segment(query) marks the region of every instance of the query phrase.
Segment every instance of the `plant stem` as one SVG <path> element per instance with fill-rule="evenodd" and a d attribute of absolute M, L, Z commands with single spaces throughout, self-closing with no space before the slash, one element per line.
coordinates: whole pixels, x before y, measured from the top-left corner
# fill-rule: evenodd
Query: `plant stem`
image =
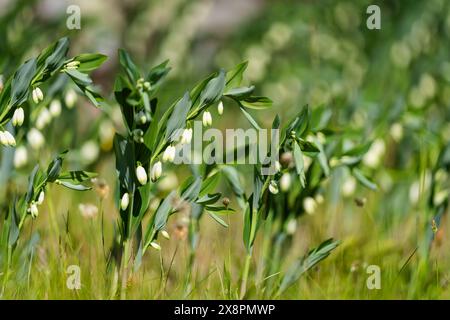
<path fill-rule="evenodd" d="M 9 278 L 9 274 L 12 257 L 12 246 L 10 245 L 8 245 L 7 254 L 7 262 L 5 266 L 3 278 L 2 289 L 0 296 L 3 296 L 6 288 L 7 283 Z"/>
<path fill-rule="evenodd" d="M 244 267 L 243 276 L 241 286 L 240 295 L 240 299 L 242 299 L 244 298 L 246 294 L 247 284 L 250 267 L 252 257 L 252 253 L 250 252 L 249 252 L 246 257 Z"/>

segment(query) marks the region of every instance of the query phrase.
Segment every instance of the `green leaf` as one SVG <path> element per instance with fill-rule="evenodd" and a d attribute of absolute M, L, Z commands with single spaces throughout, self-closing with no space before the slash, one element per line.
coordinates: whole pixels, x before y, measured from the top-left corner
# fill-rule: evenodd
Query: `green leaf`
<path fill-rule="evenodd" d="M 377 185 L 364 175 L 359 169 L 355 168 L 353 168 L 352 172 L 354 177 L 364 186 L 374 191 L 378 190 L 377 189 Z"/>
<path fill-rule="evenodd" d="M 244 191 L 242 187 L 239 179 L 239 175 L 237 171 L 234 167 L 228 166 L 223 166 L 221 169 L 230 185 L 233 191 L 238 197 L 242 197 L 244 193 Z"/>
<path fill-rule="evenodd" d="M 298 174 L 302 188 L 303 187 L 304 189 L 305 185 L 305 177 L 304 168 L 303 155 L 300 146 L 295 142 L 294 141 L 293 152 L 294 160 L 297 174 Z"/>
<path fill-rule="evenodd" d="M 190 97 L 188 92 L 186 92 L 181 100 L 176 104 L 170 117 L 167 123 L 166 132 L 166 140 L 171 141 L 175 138 L 175 134 L 177 131 L 177 129 L 184 129 L 187 116 L 190 109 L 191 105 Z"/>
<path fill-rule="evenodd" d="M 66 69 L 65 72 L 66 73 L 71 77 L 74 82 L 78 85 L 86 86 L 92 84 L 92 80 L 89 76 L 88 74 L 83 73 L 78 70 L 72 69 Z"/>
<path fill-rule="evenodd" d="M 67 37 L 65 37 L 60 39 L 41 53 L 41 54 L 38 58 L 38 68 L 44 58 L 45 60 L 44 65 L 38 74 L 37 78 L 33 79 L 33 84 L 41 83 L 48 79 L 54 72 L 61 68 L 64 63 L 67 53 L 69 49 L 69 41 Z"/>
<path fill-rule="evenodd" d="M 190 202 L 196 199 L 197 198 L 201 188 L 202 181 L 201 177 L 197 177 L 186 189 L 182 191 L 181 196 L 182 199 L 186 201 Z"/>
<path fill-rule="evenodd" d="M 83 73 L 87 73 L 98 68 L 100 66 L 106 61 L 108 57 L 105 55 L 97 53 L 86 53 L 75 56 L 72 61 L 79 61 L 80 63 L 77 69 L 78 71 Z"/>
<path fill-rule="evenodd" d="M 162 63 L 152 68 L 149 72 L 146 78 L 146 80 L 150 82 L 152 86 L 153 87 L 157 86 L 164 78 L 169 72 L 172 69 L 169 67 L 167 67 L 169 60 L 167 60 Z"/>
<path fill-rule="evenodd" d="M 214 103 L 218 101 L 222 96 L 225 86 L 225 72 L 224 70 L 220 70 L 219 75 L 209 81 L 205 88 L 202 92 L 200 96 L 200 99 L 201 105 L 209 105 Z"/>
<path fill-rule="evenodd" d="M 216 193 L 212 194 L 207 194 L 198 198 L 196 201 L 197 204 L 207 205 L 209 204 L 213 204 L 219 200 L 221 196 L 221 194 L 219 193 Z"/>
<path fill-rule="evenodd" d="M 235 213 L 235 210 L 231 208 L 223 206 L 214 206 L 206 205 L 205 208 L 205 210 L 211 213 L 222 215 L 232 214 Z"/>
<path fill-rule="evenodd" d="M 20 105 L 26 101 L 28 95 L 30 84 L 36 72 L 36 59 L 33 58 L 25 62 L 15 73 L 12 80 L 11 87 L 11 100 L 10 104 L 11 108 L 13 108 Z"/>
<path fill-rule="evenodd" d="M 216 187 L 220 179 L 220 171 L 217 171 L 212 175 L 203 180 L 200 192 L 199 193 L 199 197 L 202 197 L 212 192 Z"/>
<path fill-rule="evenodd" d="M 19 229 L 19 220 L 17 216 L 16 207 L 16 201 L 14 200 L 11 205 L 10 208 L 10 214 L 9 212 L 10 220 L 10 226 L 8 240 L 8 244 L 9 246 L 13 246 L 15 244 L 19 237 L 20 230 Z"/>
<path fill-rule="evenodd" d="M 67 152 L 68 151 L 64 151 L 53 160 L 49 165 L 47 171 L 47 181 L 50 182 L 54 182 L 58 177 L 62 168 L 62 164 L 64 156 Z"/>
<path fill-rule="evenodd" d="M 138 79 L 141 78 L 140 72 L 139 71 L 137 67 L 133 62 L 127 52 L 123 49 L 119 49 L 118 53 L 119 57 L 119 61 L 121 65 L 124 69 L 132 85 L 136 84 Z"/>
<path fill-rule="evenodd" d="M 174 190 L 163 200 L 157 210 L 156 209 L 155 217 L 153 225 L 154 225 L 154 229 L 157 231 L 161 230 L 165 225 L 166 224 L 171 211 L 172 211 L 172 201 L 176 194 L 176 191 Z"/>
<path fill-rule="evenodd" d="M 69 171 L 67 172 L 63 172 L 59 174 L 58 179 L 61 180 L 66 180 L 71 181 L 75 183 L 80 183 L 91 179 L 96 177 L 98 173 L 83 171 Z"/>
<path fill-rule="evenodd" d="M 229 88 L 237 87 L 241 84 L 243 76 L 243 74 L 246 69 L 248 65 L 248 61 L 244 61 L 236 66 L 231 70 L 227 72 L 226 77 L 226 87 Z"/>
<path fill-rule="evenodd" d="M 295 261 L 288 270 L 285 275 L 282 281 L 279 289 L 279 293 L 282 293 L 299 279 L 301 275 L 302 275 L 330 255 L 331 251 L 335 249 L 340 243 L 339 241 L 335 241 L 332 239 L 328 239 L 322 243 L 316 248 L 310 251 L 306 256 Z"/>
<path fill-rule="evenodd" d="M 302 139 L 298 139 L 297 143 L 298 142 L 303 152 L 314 153 L 318 153 L 320 152 L 320 148 L 313 142 L 307 141 Z"/>
<path fill-rule="evenodd" d="M 224 95 L 232 98 L 238 101 L 242 100 L 250 96 L 253 92 L 255 88 L 254 86 L 249 86 L 251 87 L 245 87 L 233 88 L 224 93 Z"/>
<path fill-rule="evenodd" d="M 80 184 L 76 184 L 66 181 L 60 181 L 57 183 L 67 188 L 78 191 L 86 191 L 91 189 L 91 187 L 88 187 Z"/>
<path fill-rule="evenodd" d="M 208 212 L 208 215 L 211 217 L 218 223 L 222 226 L 226 228 L 228 228 L 228 224 L 218 216 L 215 214 L 211 212 Z"/>
<path fill-rule="evenodd" d="M 25 199 L 26 203 L 30 203 L 33 198 L 34 194 L 34 189 L 37 173 L 38 175 L 39 168 L 39 164 L 36 164 L 31 173 L 28 180 L 28 187 Z"/>
<path fill-rule="evenodd" d="M 241 110 L 244 115 L 253 127 L 258 130 L 261 130 L 261 128 L 254 118 L 242 107 L 240 107 Z"/>
<path fill-rule="evenodd" d="M 247 108 L 256 109 L 263 109 L 270 108 L 272 105 L 272 100 L 266 97 L 256 96 L 251 96 L 253 97 L 248 97 L 240 101 L 243 106 Z"/>
<path fill-rule="evenodd" d="M 369 149 L 370 149 L 372 142 L 372 141 L 365 143 L 352 148 L 349 150 L 343 153 L 342 156 L 353 157 L 361 157 L 365 154 L 366 154 Z"/>

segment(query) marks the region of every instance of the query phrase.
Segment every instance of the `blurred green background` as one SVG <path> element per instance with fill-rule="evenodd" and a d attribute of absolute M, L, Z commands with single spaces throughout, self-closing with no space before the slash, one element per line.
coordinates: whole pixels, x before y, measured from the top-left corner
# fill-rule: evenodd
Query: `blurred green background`
<path fill-rule="evenodd" d="M 322 212 L 303 220 L 297 239 L 301 251 L 318 239 L 331 235 L 344 241 L 342 252 L 334 261 L 329 274 L 299 285 L 302 289 L 294 288 L 287 297 L 351 298 L 450 297 L 447 287 L 450 261 L 446 218 L 442 223 L 431 253 L 434 260 L 431 274 L 419 293 L 413 288 L 415 263 L 401 275 L 402 284 L 397 280 L 398 272 L 413 253 L 420 239 L 431 230 L 430 224 L 435 214 L 425 201 L 432 169 L 441 151 L 450 142 L 450 2 L 443 0 L 415 1 L 332 1 L 206 0 L 194 1 L 180 0 L 124 1 L 0 0 L 0 74 L 10 75 L 20 63 L 65 34 L 71 38 L 71 54 L 86 52 L 100 52 L 109 56 L 108 61 L 93 74 L 93 79 L 111 103 L 111 118 L 117 117 L 110 93 L 118 69 L 117 48 L 126 48 L 140 67 L 148 68 L 167 59 L 173 69 L 160 92 L 162 104 L 168 106 L 188 88 L 208 74 L 221 68 L 228 69 L 245 60 L 249 61 L 245 82 L 255 84 L 257 93 L 270 97 L 275 103 L 269 111 L 252 113 L 266 128 L 277 113 L 286 121 L 307 103 L 313 109 L 329 109 L 333 129 L 347 131 L 354 141 L 377 141 L 378 162 L 367 160 L 368 172 L 380 187 L 377 193 L 353 186 L 345 171 L 332 177 Z M 108 137 L 97 136 L 97 127 L 108 133 L 108 124 L 101 113 L 82 100 L 77 108 L 67 113 L 65 120 L 44 131 L 47 139 L 57 149 L 72 148 L 96 155 L 84 164 L 82 155 L 71 159 L 97 172 L 113 187 L 113 160 Z M 381 264 L 391 288 L 380 293 L 364 291 L 365 272 L 361 265 Z M 217 126 L 223 128 L 249 127 L 247 121 L 237 114 L 239 110 L 228 108 Z M 373 3 L 381 8 L 381 30 L 368 30 L 366 9 Z M 70 15 L 66 11 L 69 5 L 78 5 L 81 10 L 81 30 L 67 30 L 66 20 Z M 77 202 L 95 201 L 95 195 L 72 196 L 71 202 L 57 204 L 65 208 L 76 206 Z M 214 227 L 203 236 L 214 241 L 212 247 L 221 246 Z M 449 192 L 448 170 L 443 171 L 442 190 Z M 100 142 L 100 150 L 92 151 L 95 146 L 85 144 L 90 141 Z M 214 256 L 205 249 L 204 261 L 214 260 Z M 77 129 L 67 133 L 62 130 L 68 123 Z M 364 208 L 355 205 L 354 199 L 367 201 Z M 241 243 L 228 237 L 239 252 Z M 114 206 L 109 202 L 110 218 L 114 218 Z M 17 184 L 25 181 L 25 177 L 17 177 Z M 237 231 L 220 231 L 223 236 Z"/>

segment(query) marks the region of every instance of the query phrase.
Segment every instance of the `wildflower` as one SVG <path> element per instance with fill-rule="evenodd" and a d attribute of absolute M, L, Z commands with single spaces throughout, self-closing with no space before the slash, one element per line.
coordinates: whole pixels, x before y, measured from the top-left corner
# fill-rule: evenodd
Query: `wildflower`
<path fill-rule="evenodd" d="M 121 199 L 121 201 L 120 206 L 123 211 L 124 211 L 128 208 L 129 202 L 129 195 L 128 193 L 124 193 Z"/>
<path fill-rule="evenodd" d="M 151 172 L 151 179 L 153 182 L 157 180 L 161 176 L 162 172 L 162 163 L 159 161 L 153 165 Z"/>
<path fill-rule="evenodd" d="M 27 162 L 28 159 L 27 150 L 24 146 L 19 146 L 21 147 L 16 148 L 14 156 L 14 164 L 15 168 L 19 168 L 24 166 Z"/>
<path fill-rule="evenodd" d="M 38 87 L 36 87 L 32 92 L 32 98 L 34 102 L 34 103 L 38 104 L 39 102 L 43 101 L 44 97 L 42 90 Z"/>
<path fill-rule="evenodd" d="M 52 100 L 49 107 L 50 115 L 55 118 L 59 116 L 61 113 L 61 102 L 58 100 Z"/>
<path fill-rule="evenodd" d="M 269 185 L 269 191 L 273 194 L 277 194 L 279 192 L 278 187 L 276 181 L 272 180 Z"/>
<path fill-rule="evenodd" d="M 166 230 L 162 230 L 161 233 L 164 238 L 169 239 L 170 239 L 170 235 L 169 234 Z"/>
<path fill-rule="evenodd" d="M 12 122 L 13 126 L 20 126 L 23 124 L 24 120 L 24 112 L 23 108 L 20 107 L 15 110 L 12 118 Z"/>
<path fill-rule="evenodd" d="M 174 146 L 170 145 L 165 149 L 165 150 L 163 154 L 162 159 L 165 162 L 173 162 L 175 158 L 175 156 L 176 150 Z"/>
<path fill-rule="evenodd" d="M 1 143 L 6 146 L 14 146 L 16 145 L 16 141 L 13 135 L 8 131 L 4 131 L 3 133 L 3 137 L 0 137 Z"/>
<path fill-rule="evenodd" d="M 36 203 L 32 202 L 30 206 L 27 210 L 30 214 L 31 214 L 32 218 L 36 218 L 37 217 L 39 213 Z"/>
<path fill-rule="evenodd" d="M 210 112 L 209 111 L 205 111 L 203 114 L 202 123 L 203 121 L 203 126 L 207 127 L 208 126 L 212 125 L 212 117 Z"/>
<path fill-rule="evenodd" d="M 51 115 L 47 108 L 43 108 L 39 114 L 36 120 L 36 128 L 40 130 L 41 130 L 51 122 Z"/>
<path fill-rule="evenodd" d="M 86 204 L 81 203 L 78 207 L 79 210 L 81 215 L 85 218 L 90 219 L 88 218 L 93 218 L 98 214 L 98 210 L 97 206 L 88 203 Z"/>
<path fill-rule="evenodd" d="M 218 105 L 218 114 L 221 115 L 223 114 L 224 106 L 223 107 L 223 103 L 221 100 Z"/>
<path fill-rule="evenodd" d="M 303 205 L 305 212 L 311 215 L 312 213 L 313 215 L 316 209 L 317 205 L 317 204 L 315 200 L 311 197 L 306 197 L 303 201 Z"/>
<path fill-rule="evenodd" d="M 139 182 L 143 185 L 147 183 L 147 174 L 145 169 L 140 165 L 136 168 L 136 175 Z"/>
<path fill-rule="evenodd" d="M 161 250 L 161 246 L 157 243 L 155 242 L 151 242 L 150 245 L 155 249 L 159 251 Z"/>
<path fill-rule="evenodd" d="M 69 109 L 73 108 L 77 100 L 77 96 L 76 92 L 72 89 L 69 89 L 66 93 L 64 99 L 65 104 Z"/>
<path fill-rule="evenodd" d="M 27 138 L 28 142 L 33 149 L 36 150 L 40 149 L 43 145 L 45 141 L 43 136 L 41 132 L 35 128 L 31 128 L 27 134 Z"/>
<path fill-rule="evenodd" d="M 281 176 L 280 181 L 280 187 L 283 192 L 287 192 L 289 189 L 291 185 L 291 175 L 289 173 L 285 173 Z"/>
<path fill-rule="evenodd" d="M 41 191 L 38 197 L 38 199 L 36 203 L 39 205 L 42 205 L 44 201 L 45 197 L 45 195 L 44 191 Z"/>
<path fill-rule="evenodd" d="M 188 128 L 190 129 L 184 129 L 183 133 L 182 134 L 181 140 L 181 144 L 187 144 L 191 143 L 193 134 L 193 132 L 192 128 Z"/>

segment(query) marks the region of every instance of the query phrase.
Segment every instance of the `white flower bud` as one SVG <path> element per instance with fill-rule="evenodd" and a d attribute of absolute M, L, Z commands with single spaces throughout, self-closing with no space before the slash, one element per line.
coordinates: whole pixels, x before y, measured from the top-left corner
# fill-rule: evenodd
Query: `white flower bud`
<path fill-rule="evenodd" d="M 34 103 L 38 104 L 39 102 L 43 101 L 44 97 L 42 90 L 38 87 L 36 87 L 32 92 L 32 98 L 34 102 Z"/>
<path fill-rule="evenodd" d="M 136 175 L 139 182 L 143 185 L 147 183 L 147 175 L 146 171 L 142 166 L 138 166 L 136 169 Z"/>
<path fill-rule="evenodd" d="M 218 114 L 221 115 L 223 114 L 224 106 L 223 107 L 223 103 L 221 100 L 218 105 Z"/>
<path fill-rule="evenodd" d="M 37 217 L 39 213 L 37 206 L 33 201 L 27 211 L 30 213 L 33 219 Z"/>
<path fill-rule="evenodd" d="M 269 185 L 269 191 L 273 194 L 277 194 L 279 192 L 277 184 L 274 180 L 272 180 Z"/>
<path fill-rule="evenodd" d="M 207 127 L 208 126 L 212 125 L 212 117 L 210 112 L 209 111 L 205 111 L 203 114 L 202 123 L 203 121 L 203 126 Z"/>
<path fill-rule="evenodd" d="M 402 124 L 399 123 L 395 123 L 391 126 L 390 130 L 390 134 L 394 140 L 394 141 L 399 142 L 403 137 L 403 128 Z"/>
<path fill-rule="evenodd" d="M 77 69 L 80 64 L 80 61 L 74 60 L 76 61 L 72 61 L 66 64 L 66 69 Z"/>
<path fill-rule="evenodd" d="M 66 93 L 64 98 L 65 106 L 66 104 L 67 108 L 72 109 L 74 106 L 77 100 L 77 95 L 76 93 L 73 89 L 69 89 Z"/>
<path fill-rule="evenodd" d="M 16 145 L 16 141 L 13 135 L 8 131 L 4 131 L 4 135 L 6 139 L 7 143 L 7 145 L 11 146 L 15 146 Z"/>
<path fill-rule="evenodd" d="M 17 147 L 14 154 L 14 164 L 15 168 L 19 168 L 24 166 L 27 162 L 28 158 L 27 150 L 26 147 L 22 146 Z"/>
<path fill-rule="evenodd" d="M 296 219 L 293 218 L 289 220 L 286 226 L 286 233 L 289 235 L 293 235 L 296 231 L 297 227 L 297 223 Z"/>
<path fill-rule="evenodd" d="M 305 212 L 311 215 L 312 213 L 313 215 L 316 209 L 317 205 L 317 204 L 315 200 L 311 197 L 306 197 L 303 201 L 303 205 Z"/>
<path fill-rule="evenodd" d="M 315 200 L 318 204 L 322 204 L 324 201 L 324 196 L 322 194 L 318 194 L 315 196 Z"/>
<path fill-rule="evenodd" d="M 190 129 L 184 129 L 183 133 L 182 134 L 181 140 L 181 144 L 187 144 L 191 143 L 193 134 L 193 132 L 192 128 L 188 128 Z"/>
<path fill-rule="evenodd" d="M 157 243 L 155 242 L 151 242 L 150 245 L 155 249 L 159 251 L 161 250 L 161 246 Z"/>
<path fill-rule="evenodd" d="M 281 165 L 279 161 L 275 161 L 275 164 L 274 165 L 277 172 L 280 172 L 281 170 Z"/>
<path fill-rule="evenodd" d="M 165 150 L 163 154 L 162 159 L 165 162 L 173 162 L 175 158 L 176 150 L 174 146 L 170 145 L 165 149 Z"/>
<path fill-rule="evenodd" d="M 356 187 L 356 180 L 353 176 L 349 176 L 344 182 L 342 185 L 341 190 L 343 196 L 346 197 L 350 197 L 354 194 Z"/>
<path fill-rule="evenodd" d="M 281 176 L 280 181 L 280 187 L 283 192 L 287 192 L 289 189 L 291 185 L 291 175 L 289 173 L 285 173 Z"/>
<path fill-rule="evenodd" d="M 124 211 L 128 208 L 129 202 L 130 198 L 129 200 L 129 195 L 128 193 L 124 193 L 121 199 L 121 201 L 120 206 L 123 211 Z"/>
<path fill-rule="evenodd" d="M 41 132 L 35 128 L 31 128 L 27 134 L 27 139 L 30 146 L 35 150 L 36 150 L 40 149 L 43 145 L 45 141 L 45 140 Z"/>
<path fill-rule="evenodd" d="M 6 136 L 4 132 L 2 131 L 0 131 L 0 143 L 5 146 L 8 146 L 8 141 Z"/>
<path fill-rule="evenodd" d="M 23 108 L 19 107 L 21 108 L 17 108 L 14 113 L 12 118 L 12 122 L 13 126 L 20 126 L 23 124 L 24 120 L 24 112 Z"/>
<path fill-rule="evenodd" d="M 55 118 L 59 116 L 61 113 L 61 102 L 58 100 L 52 100 L 52 101 L 50 104 L 49 109 L 51 116 Z"/>
<path fill-rule="evenodd" d="M 38 197 L 38 199 L 36 203 L 38 204 L 36 205 L 42 205 L 44 201 L 45 197 L 45 195 L 44 191 L 41 191 Z"/>
<path fill-rule="evenodd" d="M 385 144 L 383 140 L 382 139 L 378 139 L 374 141 L 369 150 L 364 156 L 363 159 L 363 163 L 369 167 L 374 168 L 378 167 L 381 161 L 385 151 Z"/>
<path fill-rule="evenodd" d="M 170 239 L 170 235 L 169 234 L 166 230 L 162 230 L 161 233 L 164 238 L 169 239 Z"/>
<path fill-rule="evenodd" d="M 83 144 L 80 150 L 80 154 L 82 159 L 84 163 L 89 164 L 95 161 L 98 157 L 100 152 L 99 147 L 96 141 L 90 140 Z"/>
<path fill-rule="evenodd" d="M 41 130 L 51 122 L 51 115 L 47 108 L 43 108 L 39 114 L 36 120 L 36 128 L 40 130 Z"/>
<path fill-rule="evenodd" d="M 162 174 L 162 163 L 159 161 L 153 165 L 153 166 L 151 170 L 151 179 L 153 182 L 157 180 Z"/>

